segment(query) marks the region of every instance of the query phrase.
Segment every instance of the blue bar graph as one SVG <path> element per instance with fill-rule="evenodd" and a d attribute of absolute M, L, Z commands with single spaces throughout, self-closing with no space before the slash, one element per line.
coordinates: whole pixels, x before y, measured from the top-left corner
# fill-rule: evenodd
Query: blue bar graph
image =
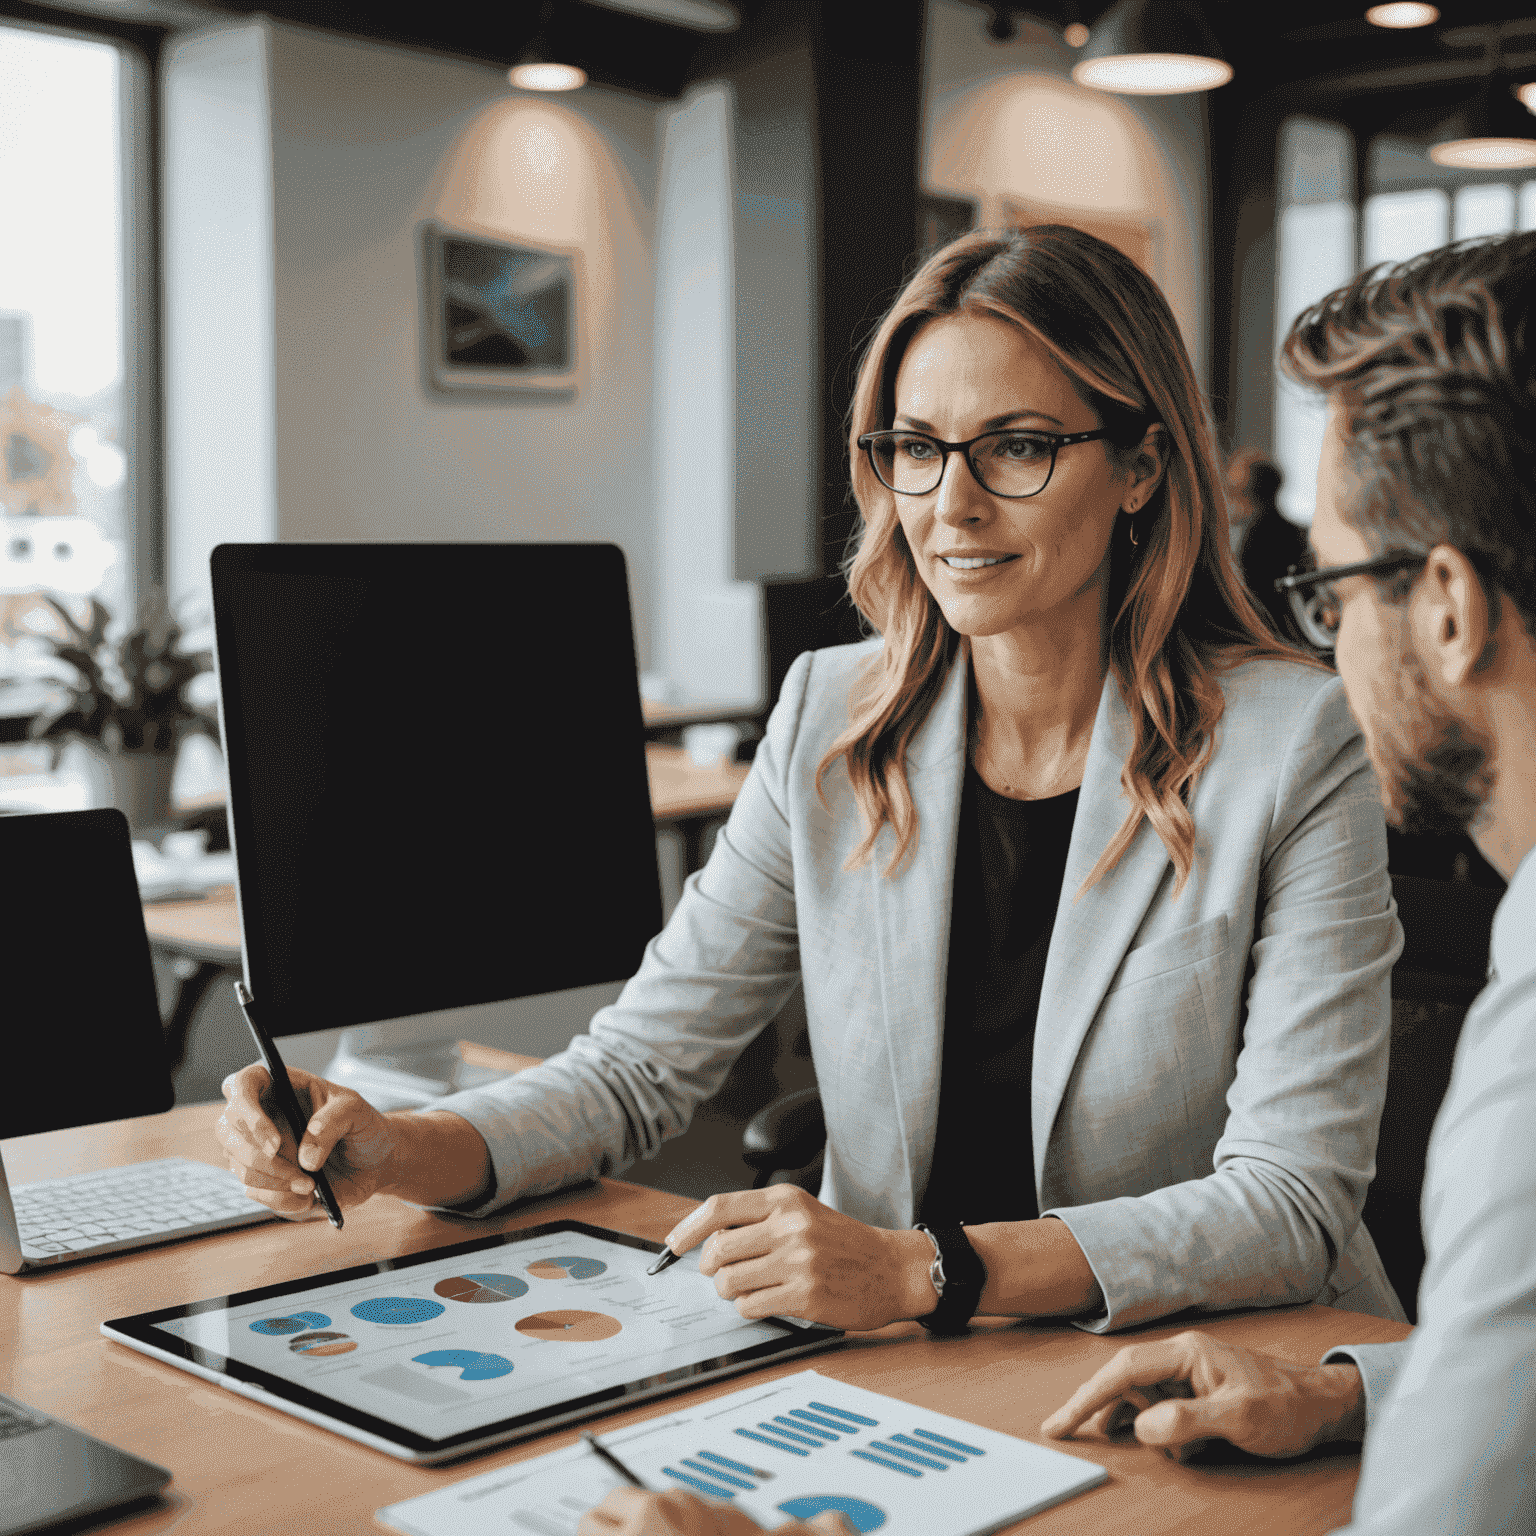
<path fill-rule="evenodd" d="M 775 1474 L 766 1469 L 751 1467 L 704 1449 L 698 1453 L 701 1458 L 738 1473 L 765 1481 L 771 1481 Z"/>
<path fill-rule="evenodd" d="M 804 1420 L 823 1429 L 845 1435 L 851 1432 L 848 1425 L 819 1416 L 806 1409 L 797 1408 L 789 1411 L 795 1418 Z"/>
<path fill-rule="evenodd" d="M 677 1471 L 670 1467 L 662 1468 L 664 1474 L 706 1495 L 717 1498 L 734 1498 L 737 1494 L 731 1489 L 705 1482 L 698 1478 Z"/>
<path fill-rule="evenodd" d="M 757 1486 L 754 1482 L 747 1481 L 733 1474 L 718 1469 L 700 1460 L 681 1458 L 682 1465 L 702 1474 L 734 1487 L 751 1491 Z"/>
<path fill-rule="evenodd" d="M 968 1458 L 959 1453 L 934 1444 L 915 1439 L 907 1435 L 898 1433 L 891 1435 L 890 1439 L 914 1450 L 941 1457 L 953 1462 L 964 1463 Z"/>
<path fill-rule="evenodd" d="M 767 1432 L 815 1449 L 822 1449 L 827 1441 L 811 1437 L 808 1433 L 801 1433 L 794 1430 L 780 1427 L 782 1416 L 777 1416 L 773 1423 L 766 1422 L 759 1424 L 759 1428 Z"/>
<path fill-rule="evenodd" d="M 833 1415 L 865 1427 L 878 1427 L 879 1421 L 869 1417 L 823 1403 L 813 1401 L 809 1406 L 816 1411 Z"/>
<path fill-rule="evenodd" d="M 914 1434 L 922 1439 L 932 1441 L 956 1451 L 962 1452 L 970 1456 L 981 1456 L 985 1454 L 982 1450 L 921 1428 L 914 1428 Z"/>
<path fill-rule="evenodd" d="M 809 1452 L 798 1447 L 754 1431 L 742 1428 L 736 1428 L 734 1432 L 742 1436 L 772 1447 L 779 1450 L 804 1457 L 808 1456 Z"/>
<path fill-rule="evenodd" d="M 919 1454 L 890 1442 L 870 1441 L 868 1448 L 909 1462 L 913 1462 L 930 1469 L 945 1471 L 949 1470 L 949 1464 L 929 1454 Z"/>
<path fill-rule="evenodd" d="M 920 1477 L 924 1474 L 917 1469 L 865 1450 L 855 1448 L 849 1453 L 855 1456 L 882 1466 L 890 1470 L 897 1471 L 912 1477 Z"/>

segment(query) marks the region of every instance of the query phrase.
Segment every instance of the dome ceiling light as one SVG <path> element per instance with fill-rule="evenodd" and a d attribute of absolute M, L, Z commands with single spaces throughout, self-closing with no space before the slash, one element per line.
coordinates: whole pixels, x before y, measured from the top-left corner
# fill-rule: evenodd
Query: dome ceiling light
<path fill-rule="evenodd" d="M 1516 96 L 1520 85 L 1503 69 L 1503 34 L 1498 28 L 1487 33 L 1483 80 L 1474 94 L 1438 126 L 1428 155 L 1435 164 L 1461 169 L 1502 171 L 1536 167 L 1536 120 L 1523 96 Z"/>
<path fill-rule="evenodd" d="M 1394 0 L 1394 2 L 1372 6 L 1365 13 L 1365 20 L 1375 26 L 1387 29 L 1413 29 L 1431 25 L 1440 19 L 1440 12 L 1436 6 L 1415 0 Z"/>
<path fill-rule="evenodd" d="M 1440 125 L 1429 153 L 1432 161 L 1443 166 L 1477 170 L 1502 170 L 1536 167 L 1536 118 L 1515 94 L 1516 86 L 1503 73 L 1489 76 L 1470 100 Z"/>
<path fill-rule="evenodd" d="M 587 74 L 578 66 L 541 60 L 527 60 L 514 65 L 509 71 L 508 80 L 513 86 L 523 90 L 543 92 L 563 92 L 581 88 L 587 81 Z"/>
<path fill-rule="evenodd" d="M 1071 73 L 1079 85 L 1110 92 L 1137 95 L 1167 95 L 1206 91 L 1226 84 L 1233 72 L 1212 32 L 1196 8 L 1182 0 L 1119 0 L 1093 28 Z"/>
<path fill-rule="evenodd" d="M 543 0 L 538 27 L 508 72 L 509 83 L 517 89 L 547 93 L 573 91 L 584 86 L 588 78 L 585 71 L 578 66 L 553 56 L 547 40 L 550 34 L 554 0 Z"/>

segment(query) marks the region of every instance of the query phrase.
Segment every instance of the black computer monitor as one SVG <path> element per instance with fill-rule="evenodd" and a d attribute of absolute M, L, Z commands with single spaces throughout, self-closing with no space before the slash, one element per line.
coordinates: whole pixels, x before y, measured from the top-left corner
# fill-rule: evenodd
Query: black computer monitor
<path fill-rule="evenodd" d="M 625 561 L 611 544 L 223 544 L 211 556 L 222 717 L 248 985 L 274 1035 L 370 1023 L 623 979 L 632 973 L 662 917 Z"/>
<path fill-rule="evenodd" d="M 119 810 L 102 809 L 0 817 L 0 1112 L 0 1139 L 162 1112 L 172 1107 L 173 1094 L 150 955 L 125 818 Z"/>

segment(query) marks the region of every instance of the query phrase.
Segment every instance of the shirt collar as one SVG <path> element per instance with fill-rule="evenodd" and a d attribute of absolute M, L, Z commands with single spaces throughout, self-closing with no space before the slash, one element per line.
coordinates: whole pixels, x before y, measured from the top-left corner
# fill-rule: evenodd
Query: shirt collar
<path fill-rule="evenodd" d="M 1501 981 L 1508 982 L 1536 970 L 1536 945 L 1531 941 L 1536 933 L 1536 849 L 1527 854 L 1516 870 L 1495 914 L 1492 931 L 1491 955 L 1494 971 Z"/>

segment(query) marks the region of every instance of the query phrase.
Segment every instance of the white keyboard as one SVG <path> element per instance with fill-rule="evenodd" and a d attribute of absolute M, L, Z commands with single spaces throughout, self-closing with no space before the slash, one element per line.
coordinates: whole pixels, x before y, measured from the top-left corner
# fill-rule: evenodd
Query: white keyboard
<path fill-rule="evenodd" d="M 13 1186 L 11 1192 L 23 1257 L 29 1267 L 60 1263 L 271 1219 L 272 1213 L 249 1199 L 233 1172 L 197 1161 L 171 1158 Z"/>

